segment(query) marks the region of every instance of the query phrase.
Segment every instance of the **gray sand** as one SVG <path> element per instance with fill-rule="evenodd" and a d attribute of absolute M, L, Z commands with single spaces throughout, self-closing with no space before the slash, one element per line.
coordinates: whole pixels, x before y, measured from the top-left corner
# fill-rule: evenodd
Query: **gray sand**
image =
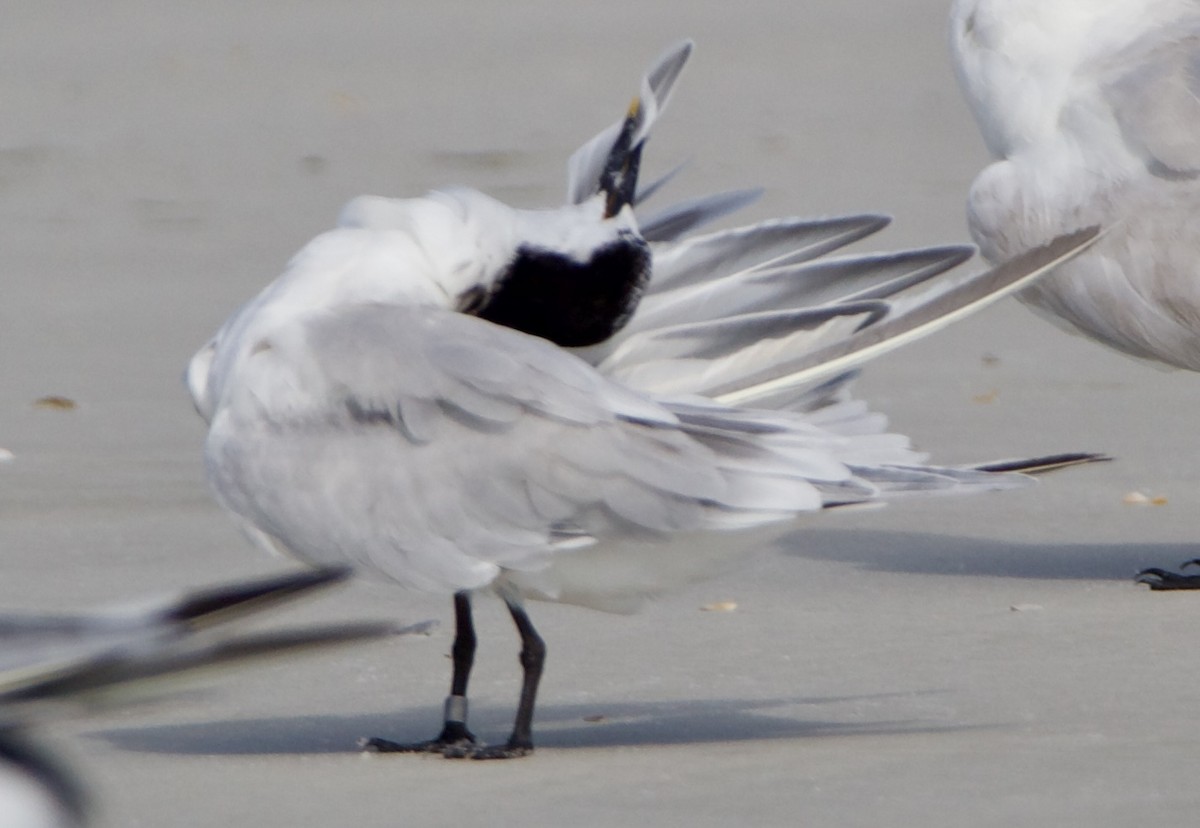
<path fill-rule="evenodd" d="M 1064 334 L 1012 301 L 870 367 L 860 391 L 939 459 L 952 462 L 1078 449 L 1110 451 L 1120 462 L 1062 473 L 1023 493 L 921 502 L 825 517 L 730 577 L 675 594 L 632 618 L 536 604 L 531 611 L 551 647 L 533 758 L 505 764 L 357 755 L 358 736 L 430 737 L 448 679 L 449 601 L 358 584 L 290 615 L 291 619 L 354 617 L 443 618 L 436 634 L 251 670 L 194 699 L 62 725 L 50 735 L 92 782 L 102 826 L 569 824 L 931 826 L 1190 825 L 1200 800 L 1194 764 L 1200 735 L 1200 666 L 1193 664 L 1200 595 L 1154 595 L 1129 580 L 1138 568 L 1195 556 L 1192 514 L 1200 507 L 1191 430 L 1200 377 L 1159 372 Z M 668 43 L 690 34 L 700 47 L 648 155 L 651 170 L 692 158 L 678 195 L 765 182 L 769 192 L 749 217 L 881 210 L 898 218 L 876 248 L 964 241 L 964 192 L 986 156 L 955 88 L 944 44 L 944 0 L 687 3 L 407 3 L 219 3 L 27 3 L 6 10 L 0 33 L 0 442 L 16 459 L 0 467 L 0 606 L 66 608 L 275 570 L 285 565 L 251 549 L 207 495 L 199 456 L 203 432 L 178 378 L 192 350 L 355 193 L 418 194 L 437 184 L 466 183 L 527 206 L 558 202 L 566 153 L 625 107 L 642 67 Z M 473 690 L 474 730 L 493 741 L 506 735 L 517 690 L 516 637 L 497 602 L 480 601 L 481 650 Z M 74 411 L 32 406 L 47 394 L 75 399 Z M 1163 506 L 1122 503 L 1133 490 L 1167 498 Z M 712 601 L 736 601 L 735 613 L 700 612 Z"/>

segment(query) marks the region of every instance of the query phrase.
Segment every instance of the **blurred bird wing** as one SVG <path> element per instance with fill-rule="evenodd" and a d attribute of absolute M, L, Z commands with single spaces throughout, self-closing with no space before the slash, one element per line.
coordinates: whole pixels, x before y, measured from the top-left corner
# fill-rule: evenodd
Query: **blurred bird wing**
<path fill-rule="evenodd" d="M 0 616 L 0 707 L 10 709 L 19 703 L 69 698 L 83 692 L 133 684 L 152 678 L 230 662 L 397 633 L 392 625 L 360 624 L 309 628 L 225 638 L 197 634 L 214 627 L 258 612 L 345 579 L 349 571 L 333 568 L 304 571 L 192 591 L 170 599 L 121 605 L 84 615 L 62 616 L 17 614 Z"/>

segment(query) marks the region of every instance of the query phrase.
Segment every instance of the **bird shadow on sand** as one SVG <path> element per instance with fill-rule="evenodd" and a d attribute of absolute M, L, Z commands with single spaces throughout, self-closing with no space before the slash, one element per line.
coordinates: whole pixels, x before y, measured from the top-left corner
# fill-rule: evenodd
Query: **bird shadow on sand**
<path fill-rule="evenodd" d="M 659 746 L 841 736 L 947 732 L 978 730 L 979 726 L 960 726 L 920 720 L 835 721 L 797 716 L 796 706 L 871 704 L 884 698 L 929 695 L 932 691 L 835 698 L 720 699 L 653 702 L 597 702 L 585 704 L 549 704 L 539 708 L 535 731 L 536 742 L 542 747 L 572 749 Z M 265 755 L 354 753 L 360 737 L 373 736 L 414 741 L 432 736 L 439 726 L 436 707 L 421 707 L 385 714 L 282 717 L 162 725 L 94 731 L 87 735 L 124 751 L 181 755 Z M 512 711 L 499 706 L 473 711 L 472 729 L 483 741 L 498 742 L 505 739 Z"/>
<path fill-rule="evenodd" d="M 986 576 L 1039 579 L 1132 581 L 1138 572 L 1148 567 L 1177 568 L 1182 561 L 1200 557 L 1200 544 L 1024 544 L 996 539 L 885 531 L 809 529 L 782 539 L 778 547 L 783 554 L 808 559 L 852 563 L 865 570 L 913 574 Z"/>

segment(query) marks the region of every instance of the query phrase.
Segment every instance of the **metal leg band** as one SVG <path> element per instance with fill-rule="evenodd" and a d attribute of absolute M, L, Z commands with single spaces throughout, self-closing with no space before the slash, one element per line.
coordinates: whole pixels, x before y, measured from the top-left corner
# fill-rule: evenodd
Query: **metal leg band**
<path fill-rule="evenodd" d="M 467 697 L 458 695 L 450 695 L 446 697 L 444 707 L 444 721 L 448 723 L 458 723 L 465 724 L 467 717 Z"/>

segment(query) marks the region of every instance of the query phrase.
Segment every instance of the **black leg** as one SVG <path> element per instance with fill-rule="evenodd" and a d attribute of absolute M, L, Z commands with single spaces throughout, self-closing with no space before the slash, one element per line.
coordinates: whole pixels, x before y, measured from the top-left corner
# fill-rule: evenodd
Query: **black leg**
<path fill-rule="evenodd" d="M 435 739 L 416 743 L 400 743 L 378 738 L 365 739 L 360 744 L 366 750 L 376 752 L 439 753 L 448 758 L 502 759 L 525 756 L 533 751 L 532 724 L 536 695 L 545 662 L 546 647 L 517 598 L 506 597 L 505 600 L 521 637 L 522 645 L 520 660 L 523 670 L 523 683 L 512 734 L 505 745 L 491 747 L 478 745 L 466 726 L 467 710 L 467 688 L 476 645 L 469 592 L 461 592 L 454 595 L 456 635 L 452 649 L 453 665 L 451 692 L 446 700 L 443 731 Z"/>
<path fill-rule="evenodd" d="M 476 646 L 476 641 L 469 593 L 464 591 L 454 594 L 456 635 L 452 648 L 453 668 L 451 692 L 444 704 L 444 724 L 441 732 L 435 739 L 416 743 L 399 743 L 379 738 L 364 739 L 360 744 L 363 749 L 375 752 L 441 753 L 449 757 L 458 757 L 472 754 L 476 739 L 467 728 L 467 688 Z"/>
<path fill-rule="evenodd" d="M 546 652 L 546 645 L 533 626 L 523 607 L 514 599 L 505 598 L 506 602 L 521 637 L 522 647 L 519 658 L 523 669 L 523 683 L 513 730 L 506 746 L 485 747 L 470 751 L 466 754 L 477 759 L 496 759 L 521 757 L 533 752 L 532 725 L 536 695 L 543 669 Z"/>
<path fill-rule="evenodd" d="M 435 741 L 448 746 L 458 746 L 475 743 L 475 738 L 466 728 L 467 710 L 467 688 L 477 643 L 473 622 L 470 595 L 466 592 L 458 592 L 454 597 L 456 635 L 452 648 L 453 668 L 451 693 L 445 701 L 443 731 Z"/>

